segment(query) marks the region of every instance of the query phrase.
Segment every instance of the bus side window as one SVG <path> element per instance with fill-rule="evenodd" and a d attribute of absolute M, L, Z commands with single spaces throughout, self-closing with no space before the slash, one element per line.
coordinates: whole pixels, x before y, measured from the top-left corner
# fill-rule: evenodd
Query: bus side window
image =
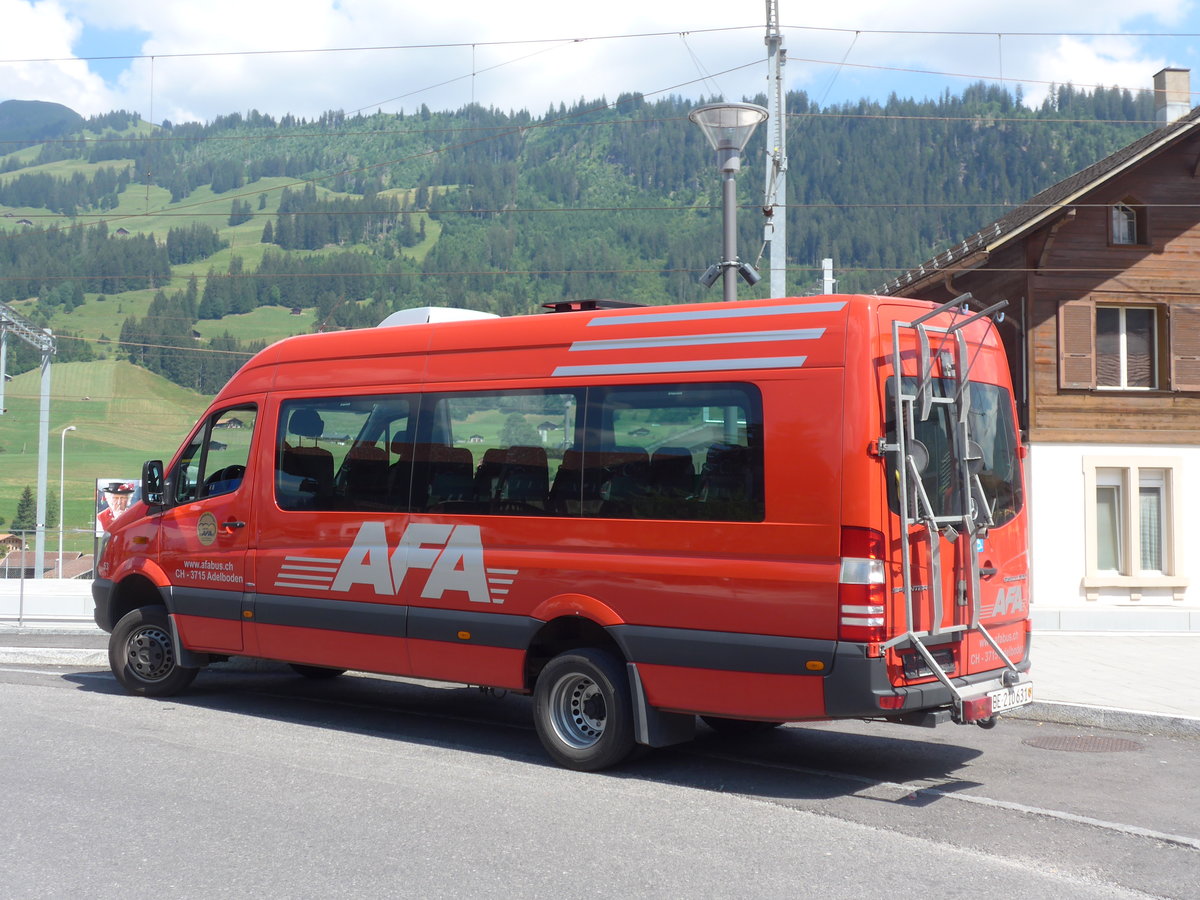
<path fill-rule="evenodd" d="M 174 472 L 174 498 L 178 504 L 236 491 L 243 481 L 257 410 L 253 407 L 236 407 L 214 414 L 205 422 L 181 457 Z"/>
<path fill-rule="evenodd" d="M 761 398 L 753 384 L 716 384 L 664 385 L 599 389 L 588 393 L 588 421 L 595 429 L 584 452 L 583 515 L 624 518 L 726 521 L 757 521 L 765 516 L 764 499 Z M 588 486 L 600 481 L 603 501 L 594 509 L 588 509 Z"/>
<path fill-rule="evenodd" d="M 275 487 L 278 506 L 286 510 L 360 511 L 385 512 L 397 509 L 392 492 L 392 455 L 400 455 L 396 447 L 406 448 L 410 413 L 410 398 L 404 394 L 313 398 L 283 401 L 280 410 L 280 427 L 277 439 Z"/>

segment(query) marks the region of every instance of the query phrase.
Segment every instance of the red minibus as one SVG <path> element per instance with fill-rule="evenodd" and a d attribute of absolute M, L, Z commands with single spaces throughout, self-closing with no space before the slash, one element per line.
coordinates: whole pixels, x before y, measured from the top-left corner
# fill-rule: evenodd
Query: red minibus
<path fill-rule="evenodd" d="M 592 771 L 621 762 L 639 745 L 662 746 L 690 739 L 699 718 L 718 731 L 748 731 L 796 721 L 862 718 L 928 726 L 950 721 L 991 726 L 999 713 L 1031 702 L 1027 512 L 1019 434 L 1005 353 L 989 310 L 873 296 L 826 296 L 660 307 L 593 301 L 562 303 L 548 314 L 502 318 L 459 311 L 415 310 L 394 314 L 378 328 L 287 338 L 260 352 L 232 378 L 168 464 L 150 460 L 143 470 L 143 497 L 107 533 L 93 591 L 98 625 L 110 633 L 111 668 L 126 690 L 151 697 L 178 693 L 209 662 L 237 655 L 283 661 L 306 677 L 333 677 L 349 669 L 532 693 L 535 728 L 549 755 L 563 766 Z"/>

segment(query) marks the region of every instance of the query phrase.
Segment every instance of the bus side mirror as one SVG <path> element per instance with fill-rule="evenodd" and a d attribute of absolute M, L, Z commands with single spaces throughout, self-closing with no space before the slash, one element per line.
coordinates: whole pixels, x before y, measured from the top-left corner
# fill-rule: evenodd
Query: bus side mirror
<path fill-rule="evenodd" d="M 163 464 L 161 460 L 152 460 L 144 463 L 142 471 L 142 490 L 143 498 L 148 506 L 165 506 L 164 493 L 164 475 Z"/>

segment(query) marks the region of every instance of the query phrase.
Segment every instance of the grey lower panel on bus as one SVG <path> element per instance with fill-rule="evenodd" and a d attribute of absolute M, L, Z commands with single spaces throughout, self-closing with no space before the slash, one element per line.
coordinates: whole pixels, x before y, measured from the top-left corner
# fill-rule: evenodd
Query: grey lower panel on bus
<path fill-rule="evenodd" d="M 408 635 L 409 639 L 463 643 L 460 632 L 470 632 L 470 644 L 506 649 L 524 650 L 529 646 L 535 634 L 545 623 L 525 616 L 495 613 L 484 613 L 460 610 L 413 607 L 409 609 Z"/>
<path fill-rule="evenodd" d="M 830 675 L 825 682 L 826 712 L 831 716 L 880 717 L 886 713 L 878 706 L 878 697 L 892 697 L 898 692 L 903 693 L 906 699 L 902 710 L 888 711 L 886 715 L 897 715 L 906 710 L 922 709 L 950 704 L 954 699 L 949 689 L 937 681 L 907 687 L 895 688 L 890 682 L 884 658 L 867 656 L 867 645 L 843 642 L 837 648 L 837 658 Z M 996 672 L 987 672 L 974 675 L 952 678 L 954 685 L 964 688 L 996 679 Z M 1029 671 L 1030 663 L 1027 653 L 1025 659 L 1015 666 L 1022 673 Z"/>
<path fill-rule="evenodd" d="M 822 662 L 826 673 L 833 661 L 835 644 L 831 641 L 753 634 L 719 632 L 646 626 L 618 625 L 607 628 L 630 661 L 638 663 L 769 674 L 802 675 L 816 675 L 807 665 L 811 662 Z"/>
<path fill-rule="evenodd" d="M 276 625 L 309 628 L 403 638 L 407 632 L 408 606 L 280 595 L 258 595 L 253 599 L 254 621 L 259 625 Z"/>
<path fill-rule="evenodd" d="M 174 586 L 166 588 L 168 609 L 171 613 L 225 620 L 241 620 L 244 593 L 240 590 L 230 591 L 215 589 L 202 589 Z"/>
<path fill-rule="evenodd" d="M 257 595 L 254 601 L 254 621 L 260 625 L 278 625 L 322 629 L 379 636 L 462 643 L 460 632 L 469 632 L 474 645 L 513 649 L 525 649 L 542 622 L 524 616 L 446 609 L 435 609 L 398 605 L 282 595 Z"/>

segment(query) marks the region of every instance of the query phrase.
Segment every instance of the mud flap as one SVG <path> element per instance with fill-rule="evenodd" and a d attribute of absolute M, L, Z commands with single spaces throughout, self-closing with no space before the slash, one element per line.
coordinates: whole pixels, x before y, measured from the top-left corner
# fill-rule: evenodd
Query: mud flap
<path fill-rule="evenodd" d="M 648 703 L 636 664 L 627 662 L 628 677 L 632 698 L 634 721 L 634 734 L 636 743 L 654 747 L 662 747 L 693 740 L 695 733 L 695 715 L 664 712 L 652 706 Z"/>
<path fill-rule="evenodd" d="M 176 660 L 178 665 L 184 668 L 203 668 L 209 664 L 210 658 L 208 654 L 192 652 L 183 646 L 179 636 L 174 614 L 169 614 L 168 618 L 170 625 L 172 642 L 174 646 Z"/>

